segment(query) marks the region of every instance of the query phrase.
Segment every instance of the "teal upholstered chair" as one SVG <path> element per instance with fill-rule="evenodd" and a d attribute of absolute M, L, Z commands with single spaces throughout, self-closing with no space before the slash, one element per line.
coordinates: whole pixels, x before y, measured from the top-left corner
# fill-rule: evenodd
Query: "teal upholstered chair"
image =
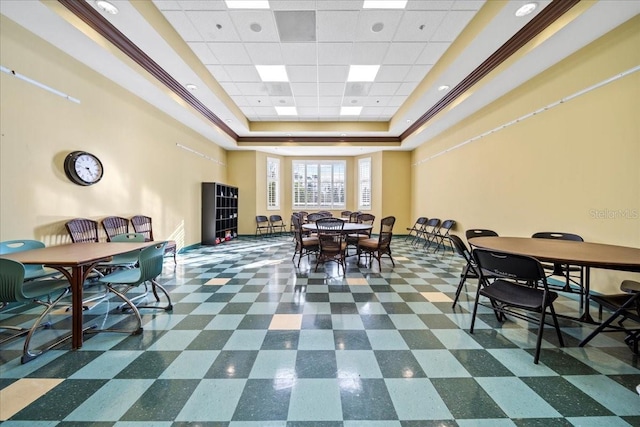
<path fill-rule="evenodd" d="M 26 334 L 21 361 L 26 363 L 62 341 L 62 339 L 34 351 L 30 350 L 30 342 L 36 330 L 40 327 L 48 328 L 51 324 L 42 322 L 48 314 L 69 291 L 70 283 L 65 279 L 37 279 L 25 281 L 26 268 L 22 263 L 8 259 L 0 258 L 0 308 L 12 303 L 35 303 L 46 307 L 30 328 L 25 328 L 13 325 L 0 324 L 0 329 L 13 330 L 18 332 L 0 342 L 3 343 Z"/>
<path fill-rule="evenodd" d="M 46 246 L 43 242 L 36 240 L 12 240 L 0 242 L 0 255 L 35 249 L 43 248 Z M 56 270 L 44 267 L 43 265 L 24 265 L 25 271 L 25 280 L 30 280 L 58 274 Z"/>
<path fill-rule="evenodd" d="M 163 309 L 166 311 L 172 310 L 173 306 L 168 292 L 154 279 L 162 273 L 164 253 L 166 242 L 159 242 L 138 252 L 137 266 L 129 269 L 120 269 L 99 279 L 100 282 L 106 285 L 108 292 L 111 292 L 123 300 L 128 308 L 132 310 L 137 322 L 137 327 L 132 330 L 122 330 L 108 329 L 112 331 L 127 332 L 134 334 L 138 334 L 142 332 L 142 321 L 138 308 L 144 308 Z M 157 303 L 161 301 L 157 292 L 158 288 L 164 294 L 167 300 L 167 306 L 153 305 L 137 305 L 125 295 L 131 290 L 150 281 L 152 291 Z"/>

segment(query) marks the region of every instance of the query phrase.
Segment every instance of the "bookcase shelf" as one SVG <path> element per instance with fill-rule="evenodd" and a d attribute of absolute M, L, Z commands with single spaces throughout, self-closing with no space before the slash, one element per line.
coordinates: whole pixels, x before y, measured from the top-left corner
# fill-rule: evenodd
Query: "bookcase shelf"
<path fill-rule="evenodd" d="M 221 243 L 237 237 L 238 225 L 238 188 L 219 183 L 212 183 L 202 182 L 202 213 L 201 244 L 206 245 L 213 245 Z"/>

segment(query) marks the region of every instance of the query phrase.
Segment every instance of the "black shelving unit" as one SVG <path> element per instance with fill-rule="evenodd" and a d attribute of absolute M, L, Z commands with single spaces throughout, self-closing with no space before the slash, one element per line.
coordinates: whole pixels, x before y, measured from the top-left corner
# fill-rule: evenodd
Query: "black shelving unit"
<path fill-rule="evenodd" d="M 202 213 L 201 244 L 206 245 L 215 245 L 238 237 L 238 188 L 219 183 L 212 183 L 202 182 Z"/>

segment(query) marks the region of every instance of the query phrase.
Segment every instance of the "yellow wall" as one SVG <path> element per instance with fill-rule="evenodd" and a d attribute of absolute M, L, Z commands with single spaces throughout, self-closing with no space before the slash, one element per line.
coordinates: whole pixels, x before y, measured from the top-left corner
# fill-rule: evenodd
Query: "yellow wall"
<path fill-rule="evenodd" d="M 382 191 L 382 202 L 380 205 L 380 218 L 388 216 L 395 216 L 396 220 L 394 227 L 394 234 L 407 234 L 407 229 L 416 221 L 412 217 L 411 204 L 412 206 L 412 200 L 410 188 L 411 176 L 411 152 L 387 151 L 382 153 L 382 162 L 381 169 L 375 172 L 383 178 L 381 183 Z"/>
<path fill-rule="evenodd" d="M 227 153 L 228 165 L 228 184 L 239 188 L 238 208 L 238 234 L 243 235 L 255 233 L 256 199 L 257 201 L 256 186 L 256 151 L 232 151 Z"/>
<path fill-rule="evenodd" d="M 587 241 L 640 247 L 640 130 L 638 116 L 640 109 L 640 72 L 636 72 L 480 139 L 431 159 L 436 154 L 618 74 L 640 64 L 640 17 L 637 17 L 497 101 L 457 126 L 414 151 L 412 173 L 413 216 L 452 218 L 458 221 L 457 234 L 463 234 L 466 228 L 489 228 L 507 236 L 528 236 L 537 231 L 561 231 L 579 234 Z M 621 278 L 640 276 L 610 271 L 597 271 L 592 276 L 592 287 L 597 290 L 616 291 Z"/>
<path fill-rule="evenodd" d="M 0 73 L 1 100 L 0 127 L 0 240 L 35 238 L 49 245 L 69 241 L 63 223 L 74 217 L 87 217 L 99 220 L 108 215 L 131 216 L 138 213 L 152 216 L 155 238 L 176 238 L 180 247 L 200 242 L 200 182 L 205 181 L 226 181 L 226 152 L 141 100 L 2 16 L 0 28 L 0 61 L 4 66 L 79 99 L 81 103 L 77 104 L 7 74 Z M 65 155 L 74 150 L 85 150 L 97 155 L 104 165 L 104 177 L 97 185 L 82 187 L 71 183 L 65 176 L 62 165 Z M 177 143 L 217 160 L 220 164 L 179 148 Z"/>

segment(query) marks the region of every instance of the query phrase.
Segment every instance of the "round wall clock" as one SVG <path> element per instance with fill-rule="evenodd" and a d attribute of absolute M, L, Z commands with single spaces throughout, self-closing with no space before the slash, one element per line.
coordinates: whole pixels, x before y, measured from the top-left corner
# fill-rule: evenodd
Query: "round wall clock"
<path fill-rule="evenodd" d="M 67 176 L 73 183 L 84 186 L 88 186 L 97 183 L 103 177 L 103 166 L 100 160 L 94 155 L 84 151 L 74 151 L 65 158 L 64 165 L 64 169 Z"/>

